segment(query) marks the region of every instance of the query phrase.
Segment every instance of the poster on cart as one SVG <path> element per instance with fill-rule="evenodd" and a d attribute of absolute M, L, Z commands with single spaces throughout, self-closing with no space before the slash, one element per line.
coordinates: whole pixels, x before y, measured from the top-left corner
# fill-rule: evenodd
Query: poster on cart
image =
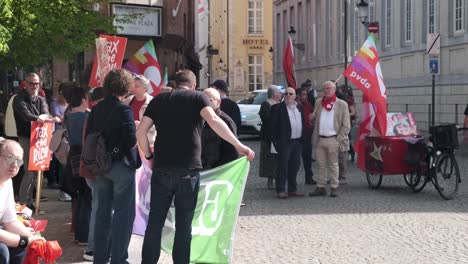
<path fill-rule="evenodd" d="M 386 136 L 403 136 L 418 135 L 416 123 L 413 117 L 412 113 L 408 112 L 406 113 L 400 112 L 396 112 L 390 113 L 390 111 L 387 115 L 387 127 Z"/>

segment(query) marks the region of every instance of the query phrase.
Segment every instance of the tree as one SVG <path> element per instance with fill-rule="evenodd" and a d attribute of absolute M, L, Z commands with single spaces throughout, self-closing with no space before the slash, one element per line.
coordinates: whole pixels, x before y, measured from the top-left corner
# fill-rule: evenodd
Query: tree
<path fill-rule="evenodd" d="M 109 5 L 109 0 L 100 1 L 96 0 L 1 0 L 0 7 L 0 64 L 4 66 L 13 64 L 23 66 L 40 64 L 55 56 L 71 60 L 76 54 L 92 47 L 98 32 L 104 32 L 108 34 L 115 33 L 112 16 L 103 15 L 93 10 L 93 5 L 99 3 L 104 6 Z"/>

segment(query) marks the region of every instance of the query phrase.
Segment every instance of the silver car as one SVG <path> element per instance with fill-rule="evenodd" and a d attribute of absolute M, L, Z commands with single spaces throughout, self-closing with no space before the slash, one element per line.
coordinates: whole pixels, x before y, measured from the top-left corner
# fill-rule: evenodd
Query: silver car
<path fill-rule="evenodd" d="M 240 109 L 242 123 L 240 128 L 238 128 L 238 134 L 258 135 L 260 133 L 261 125 L 261 120 L 259 114 L 260 107 L 263 102 L 267 99 L 267 89 L 263 89 L 261 90 L 257 90 L 250 92 L 246 98 L 242 99 L 237 102 Z"/>

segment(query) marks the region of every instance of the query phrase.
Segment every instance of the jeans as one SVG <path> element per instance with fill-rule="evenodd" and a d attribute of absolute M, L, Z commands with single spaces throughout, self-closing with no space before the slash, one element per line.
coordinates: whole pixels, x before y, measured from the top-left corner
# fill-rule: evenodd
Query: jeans
<path fill-rule="evenodd" d="M 2 243 L 0 243 L 0 264 L 22 264 L 24 259 L 26 255 L 26 248 L 10 248 L 6 245 Z"/>
<path fill-rule="evenodd" d="M 90 227 L 91 203 L 91 190 L 87 186 L 84 190 L 80 191 L 76 194 L 76 198 L 72 198 L 76 202 L 75 211 L 73 215 L 74 219 L 75 239 L 79 242 L 85 243 L 88 242 L 88 235 Z"/>
<path fill-rule="evenodd" d="M 164 226 L 168 211 L 174 197 L 175 211 L 175 236 L 172 254 L 174 264 L 188 264 L 190 261 L 190 253 L 192 222 L 196 206 L 200 182 L 199 172 L 185 169 L 154 169 L 151 181 L 151 202 L 148 223 L 144 238 L 142 254 L 142 264 L 153 264 L 158 262 L 160 254 L 162 230 Z"/>
<path fill-rule="evenodd" d="M 278 159 L 279 168 L 276 180 L 276 192 L 278 193 L 285 192 L 285 186 L 287 181 L 287 192 L 297 192 L 297 183 L 296 179 L 300 164 L 302 149 L 301 140 L 290 140 L 289 144 L 282 146 L 278 154 Z"/>
<path fill-rule="evenodd" d="M 36 179 L 36 173 L 33 171 L 29 171 L 28 168 L 29 160 L 30 138 L 23 137 L 19 137 L 19 142 L 24 151 L 23 159 L 24 163 L 24 171 L 23 178 L 20 185 L 19 194 L 19 202 L 22 204 L 31 205 L 33 197 L 33 191 L 35 187 Z"/>
<path fill-rule="evenodd" d="M 91 211 L 89 223 L 88 243 L 86 251 L 94 251 L 94 236 L 95 224 L 96 214 L 98 203 L 98 202 L 95 185 L 95 180 L 91 179 L 86 179 L 87 184 L 91 191 Z"/>
<path fill-rule="evenodd" d="M 108 262 L 111 254 L 112 257 L 110 263 L 120 264 L 127 263 L 128 253 L 128 248 L 131 236 L 135 212 L 135 169 L 130 168 L 121 161 L 113 161 L 111 171 L 104 175 L 97 176 L 95 184 L 98 202 L 97 206 L 94 239 L 94 264 L 103 264 Z"/>

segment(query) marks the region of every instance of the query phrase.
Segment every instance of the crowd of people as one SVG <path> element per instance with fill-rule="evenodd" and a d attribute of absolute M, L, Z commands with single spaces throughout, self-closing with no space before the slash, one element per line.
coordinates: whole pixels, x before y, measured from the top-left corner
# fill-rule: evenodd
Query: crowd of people
<path fill-rule="evenodd" d="M 251 161 L 256 154 L 237 139 L 237 127 L 240 123 L 240 111 L 235 102 L 228 98 L 227 83 L 219 79 L 202 92 L 196 90 L 196 77 L 190 70 L 181 70 L 175 75 L 174 88 L 164 87 L 160 95 L 154 98 L 147 93 L 152 83 L 144 76 L 117 69 L 107 73 L 102 87 L 89 89 L 76 82 L 64 82 L 58 87 L 59 95 L 47 101 L 41 94 L 41 80 L 36 73 L 27 74 L 25 85 L 10 101 L 7 115 L 13 116 L 7 125 L 11 139 L 0 142 L 1 166 L 9 173 L 0 179 L 2 186 L 0 195 L 7 197 L 0 233 L 0 254 L 18 260 L 9 263 L 21 263 L 29 243 L 40 238 L 26 228 L 16 228 L 15 201 L 34 209 L 33 199 L 36 177 L 34 172 L 27 169 L 31 128 L 31 121 L 55 123 L 55 129 L 64 128 L 69 147 L 65 162 L 60 160 L 58 151 L 52 157 L 47 187 L 60 189 L 60 201 L 71 201 L 72 229 L 74 240 L 78 245 L 85 246 L 83 259 L 96 263 L 127 263 L 129 245 L 135 214 L 135 174 L 141 163 L 141 158 L 145 158 L 154 166 L 151 184 L 151 208 L 142 253 L 142 263 L 156 263 L 159 256 L 162 229 L 171 201 L 175 199 L 176 213 L 176 228 L 173 257 L 175 263 L 188 263 L 190 254 L 191 228 L 200 182 L 199 171 L 222 165 L 244 155 Z M 82 154 L 87 137 L 97 132 L 101 133 L 106 141 L 106 150 L 112 158 L 110 171 L 95 176 L 84 165 Z M 12 178 L 16 179 L 18 187 L 13 189 Z M 24 172 L 16 177 L 21 166 Z"/>

